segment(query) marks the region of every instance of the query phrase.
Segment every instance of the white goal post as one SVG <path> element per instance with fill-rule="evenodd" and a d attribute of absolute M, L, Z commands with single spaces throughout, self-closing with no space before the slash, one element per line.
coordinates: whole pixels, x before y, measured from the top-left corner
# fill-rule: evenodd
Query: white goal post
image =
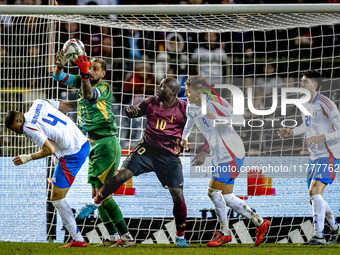
<path fill-rule="evenodd" d="M 233 4 L 224 5 L 216 4 L 207 5 L 143 5 L 133 6 L 125 5 L 117 6 L 113 5 L 87 6 L 73 6 L 69 5 L 55 6 L 30 6 L 32 5 L 20 6 L 6 5 L 1 8 L 3 14 L 40 14 L 73 15 L 78 14 L 107 15 L 111 14 L 122 15 L 130 15 L 137 14 L 148 15 L 171 14 L 177 15 L 178 14 L 223 14 L 270 13 L 338 13 L 340 10 L 339 4 L 264 4 L 241 4 L 243 5 Z"/>
<path fill-rule="evenodd" d="M 302 72 L 309 69 L 319 70 L 323 76 L 323 85 L 320 92 L 333 100 L 339 108 L 340 98 L 340 4 L 269 4 L 265 5 L 161 5 L 121 6 L 1 6 L 0 23 L 0 199 L 0 241 L 44 242 L 48 239 L 63 242 L 70 237 L 63 232 L 61 220 L 47 200 L 49 189 L 45 179 L 51 176 L 55 163 L 53 159 L 34 161 L 16 168 L 11 159 L 18 154 L 33 152 L 38 149 L 25 137 L 17 136 L 5 128 L 4 119 L 8 110 L 27 111 L 35 99 L 44 98 L 68 101 L 76 106 L 76 91 L 53 81 L 52 73 L 54 66 L 53 59 L 56 53 L 69 38 L 77 38 L 84 42 L 89 57 L 102 57 L 107 63 L 107 73 L 104 79 L 113 85 L 114 101 L 112 106 L 119 132 L 118 136 L 123 150 L 122 160 L 136 146 L 144 131 L 145 119 L 130 119 L 125 116 L 124 108 L 154 94 L 159 81 L 165 77 L 175 77 L 183 84 L 188 75 L 202 74 L 214 88 L 218 84 L 231 84 L 239 87 L 248 98 L 247 89 L 252 88 L 253 104 L 256 109 L 269 109 L 272 103 L 272 88 L 298 87 Z M 300 111 L 293 106 L 288 107 L 286 116 L 280 115 L 281 106 L 269 116 L 253 115 L 246 106 L 245 118 L 248 125 L 236 129 L 244 142 L 246 152 L 245 169 L 235 181 L 234 195 L 246 200 L 247 204 L 260 215 L 273 223 L 265 242 L 300 243 L 310 238 L 313 232 L 312 215 L 306 183 L 306 167 L 308 156 L 302 137 L 294 137 L 282 141 L 275 132 L 284 124 L 302 123 Z M 133 235 L 141 243 L 170 243 L 174 242 L 175 228 L 172 212 L 172 200 L 168 191 L 162 187 L 154 174 L 146 174 L 129 180 L 114 196 Z M 212 173 L 197 170 L 190 163 L 192 158 L 200 149 L 203 143 L 202 134 L 194 130 L 189 139 L 191 152 L 182 154 L 184 180 L 184 193 L 188 210 L 186 239 L 192 243 L 204 243 L 211 239 L 212 232 L 220 227 L 206 190 Z M 87 162 L 78 174 L 67 198 L 71 208 L 78 209 L 91 198 L 91 187 L 87 182 Z M 230 225 L 235 243 L 254 243 L 255 225 L 230 210 Z M 79 228 L 89 242 L 99 242 L 107 237 L 107 231 L 96 215 L 78 223 Z M 339 183 L 337 179 L 323 192 L 334 214 L 338 217 L 340 200 Z M 230 90 L 217 89 L 218 94 L 232 103 Z M 78 68 L 70 63 L 65 68 L 68 73 L 78 74 Z M 77 122 L 76 110 L 67 115 Z M 205 166 L 211 165 L 211 158 L 207 157 Z M 184 87 L 178 96 L 184 100 Z M 288 94 L 292 99 L 298 95 Z"/>

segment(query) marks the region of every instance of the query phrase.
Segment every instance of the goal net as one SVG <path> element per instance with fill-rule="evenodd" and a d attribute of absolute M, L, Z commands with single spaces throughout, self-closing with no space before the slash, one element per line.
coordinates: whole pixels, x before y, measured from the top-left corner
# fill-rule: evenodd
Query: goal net
<path fill-rule="evenodd" d="M 287 105 L 287 115 L 281 115 L 281 89 L 299 87 L 301 72 L 310 69 L 318 69 L 324 78 L 320 93 L 328 97 L 339 107 L 340 93 L 339 81 L 340 73 L 339 45 L 340 41 L 340 15 L 336 13 L 274 13 L 268 13 L 212 14 L 200 14 L 199 7 L 195 6 L 189 14 L 132 14 L 98 15 L 92 14 L 96 7 L 87 10 L 86 15 L 38 14 L 34 15 L 16 14 L 0 14 L 0 80 L 1 84 L 0 115 L 1 120 L 0 137 L 0 198 L 1 202 L 0 219 L 0 241 L 44 242 L 48 239 L 60 242 L 69 240 L 68 232 L 63 229 L 61 220 L 49 202 L 50 189 L 46 179 L 52 176 L 56 160 L 51 158 L 34 161 L 16 168 L 11 160 L 17 155 L 31 153 L 39 149 L 25 137 L 16 135 L 5 128 L 4 121 L 6 113 L 10 110 L 27 111 L 35 99 L 44 98 L 71 102 L 77 108 L 76 90 L 53 81 L 54 55 L 69 38 L 79 38 L 85 45 L 89 58 L 102 57 L 107 63 L 106 80 L 112 84 L 114 99 L 112 107 L 118 127 L 123 161 L 142 137 L 146 118 L 130 119 L 124 113 L 125 108 L 155 94 L 157 86 L 164 77 L 176 77 L 183 87 L 178 97 L 184 99 L 184 83 L 189 75 L 199 74 L 205 77 L 210 85 L 216 89 L 218 95 L 233 103 L 231 91 L 218 84 L 234 85 L 244 92 L 246 125 L 234 128 L 242 138 L 246 150 L 245 167 L 235 182 L 234 194 L 243 199 L 255 212 L 273 223 L 265 242 L 296 243 L 304 242 L 313 235 L 312 214 L 306 182 L 306 165 L 308 161 L 308 152 L 302 136 L 281 140 L 276 133 L 280 127 L 298 125 L 302 123 L 300 110 L 293 105 Z M 169 191 L 162 187 L 155 174 L 151 173 L 130 179 L 113 196 L 120 207 L 131 232 L 140 243 L 173 243 L 175 235 L 175 226 L 172 213 L 173 205 Z M 211 166 L 211 156 L 207 156 L 205 164 L 198 169 L 190 165 L 192 158 L 199 152 L 204 140 L 199 131 L 194 129 L 189 138 L 190 152 L 182 153 L 184 180 L 184 193 L 188 210 L 186 239 L 192 243 L 204 243 L 211 239 L 212 233 L 219 228 L 213 205 L 207 195 L 207 188 L 211 174 L 204 166 Z M 91 187 L 87 182 L 87 163 L 85 163 L 66 198 L 72 209 L 78 209 L 91 199 Z M 229 210 L 230 226 L 235 243 L 254 243 L 255 227 L 250 221 Z M 108 237 L 107 231 L 96 214 L 83 221 L 77 222 L 84 237 L 91 242 L 99 242 Z M 324 195 L 336 218 L 339 210 L 339 187 L 337 179 L 325 190 Z M 246 99 L 251 98 L 254 108 L 260 110 L 270 109 L 273 102 L 272 88 L 278 88 L 278 107 L 270 115 L 256 115 L 249 110 Z M 79 74 L 78 67 L 69 62 L 64 71 L 73 74 Z M 77 123 L 77 111 L 67 114 Z M 298 93 L 289 93 L 288 98 L 292 99 L 300 97 Z M 326 237 L 330 231 L 325 228 Z"/>

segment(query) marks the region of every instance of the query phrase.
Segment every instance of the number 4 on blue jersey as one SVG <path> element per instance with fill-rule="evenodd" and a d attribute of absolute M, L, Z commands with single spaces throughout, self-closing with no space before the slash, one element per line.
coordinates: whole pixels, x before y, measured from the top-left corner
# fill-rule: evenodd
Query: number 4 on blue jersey
<path fill-rule="evenodd" d="M 44 118 L 41 119 L 44 121 L 44 122 L 53 126 L 57 125 L 58 121 L 59 122 L 66 126 L 67 124 L 66 122 L 51 114 L 46 115 L 54 120 L 52 121 L 48 119 Z"/>

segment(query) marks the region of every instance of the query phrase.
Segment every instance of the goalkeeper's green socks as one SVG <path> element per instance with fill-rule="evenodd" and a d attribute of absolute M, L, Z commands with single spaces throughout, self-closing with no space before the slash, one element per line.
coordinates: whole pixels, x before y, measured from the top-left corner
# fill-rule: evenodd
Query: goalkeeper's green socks
<path fill-rule="evenodd" d="M 109 197 L 109 198 L 103 201 L 102 205 L 113 222 L 121 235 L 123 235 L 129 232 L 122 214 L 120 209 L 112 197 Z"/>
<path fill-rule="evenodd" d="M 107 212 L 103 206 L 99 206 L 98 209 L 99 215 L 102 221 L 110 236 L 116 234 L 117 232 L 117 230 L 115 226 L 111 220 Z"/>

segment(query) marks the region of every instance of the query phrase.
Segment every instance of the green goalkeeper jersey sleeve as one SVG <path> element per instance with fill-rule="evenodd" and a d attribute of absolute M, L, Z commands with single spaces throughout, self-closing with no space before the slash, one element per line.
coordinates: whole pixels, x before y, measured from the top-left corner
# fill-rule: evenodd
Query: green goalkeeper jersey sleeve
<path fill-rule="evenodd" d="M 87 132 L 92 131 L 96 134 L 104 136 L 108 136 L 117 135 L 117 127 L 115 119 L 115 116 L 112 111 L 111 108 L 113 101 L 113 95 L 111 85 L 110 83 L 103 81 L 96 85 L 91 86 L 96 89 L 97 96 L 96 100 L 83 99 L 81 92 L 81 76 L 74 76 L 75 80 L 72 86 L 75 88 L 78 88 L 77 96 L 78 114 L 79 127 L 83 132 Z"/>

